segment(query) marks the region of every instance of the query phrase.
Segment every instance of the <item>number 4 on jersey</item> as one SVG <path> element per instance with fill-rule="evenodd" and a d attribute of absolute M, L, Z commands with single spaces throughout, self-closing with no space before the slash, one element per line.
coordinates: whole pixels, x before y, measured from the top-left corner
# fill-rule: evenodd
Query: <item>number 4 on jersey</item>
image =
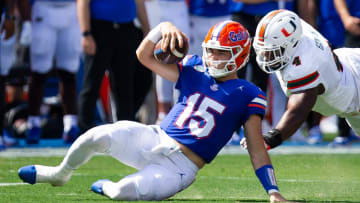
<path fill-rule="evenodd" d="M 292 64 L 297 66 L 301 65 L 301 61 L 299 56 L 296 56 L 293 61 Z"/>

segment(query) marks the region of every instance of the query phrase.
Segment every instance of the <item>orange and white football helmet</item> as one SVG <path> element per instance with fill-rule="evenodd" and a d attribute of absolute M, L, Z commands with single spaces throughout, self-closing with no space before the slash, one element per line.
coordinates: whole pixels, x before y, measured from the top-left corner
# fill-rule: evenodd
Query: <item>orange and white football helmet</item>
<path fill-rule="evenodd" d="M 281 9 L 279 10 L 275 10 L 269 13 L 262 18 L 257 27 L 256 32 L 254 39 L 253 46 L 255 50 L 256 54 L 256 60 L 262 70 L 268 73 L 271 73 L 282 69 L 287 66 L 293 56 L 302 36 L 302 28 L 301 21 L 297 14 L 291 11 Z"/>
<path fill-rule="evenodd" d="M 251 44 L 250 36 L 246 28 L 237 22 L 231 21 L 222 21 L 213 26 L 208 32 L 202 45 L 203 49 L 203 61 L 206 68 L 208 69 L 209 75 L 215 78 L 223 77 L 229 75 L 229 74 L 238 70 L 246 65 L 249 59 L 249 56 Z M 214 61 L 209 58 L 209 49 L 215 49 L 227 51 L 231 52 L 231 58 L 227 60 L 218 60 Z M 219 69 L 215 68 L 220 64 L 224 64 L 222 63 L 226 63 L 223 69 Z"/>

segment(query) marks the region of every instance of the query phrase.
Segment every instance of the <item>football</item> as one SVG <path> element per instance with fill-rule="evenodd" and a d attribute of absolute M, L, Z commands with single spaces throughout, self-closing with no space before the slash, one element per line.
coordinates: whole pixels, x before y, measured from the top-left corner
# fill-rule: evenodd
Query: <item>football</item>
<path fill-rule="evenodd" d="M 175 48 L 174 52 L 170 50 L 170 46 L 165 53 L 161 48 L 162 39 L 155 45 L 154 54 L 155 58 L 159 61 L 166 64 L 172 64 L 180 62 L 186 55 L 188 51 L 189 46 L 187 40 L 184 40 L 184 42 L 183 47 L 180 47 L 178 41 L 176 41 Z"/>

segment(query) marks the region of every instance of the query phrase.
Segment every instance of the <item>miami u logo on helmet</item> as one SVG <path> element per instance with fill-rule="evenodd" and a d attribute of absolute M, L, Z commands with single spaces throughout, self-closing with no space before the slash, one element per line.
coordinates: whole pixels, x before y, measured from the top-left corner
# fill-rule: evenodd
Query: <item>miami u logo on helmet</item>
<path fill-rule="evenodd" d="M 233 32 L 235 31 L 230 31 L 229 34 L 229 39 L 234 42 L 244 40 L 242 39 L 246 39 L 250 36 L 248 36 L 248 32 L 239 31 L 238 33 Z"/>
<path fill-rule="evenodd" d="M 283 36 L 288 37 L 296 30 L 296 25 L 295 24 L 292 20 L 290 21 L 289 22 L 293 29 L 291 32 L 289 32 L 284 28 L 281 29 L 281 32 L 285 35 Z"/>

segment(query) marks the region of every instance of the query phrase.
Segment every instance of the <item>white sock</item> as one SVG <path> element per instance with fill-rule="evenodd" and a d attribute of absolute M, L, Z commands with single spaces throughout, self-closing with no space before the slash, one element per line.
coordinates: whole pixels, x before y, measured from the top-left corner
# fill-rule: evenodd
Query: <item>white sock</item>
<path fill-rule="evenodd" d="M 29 116 L 27 121 L 27 125 L 28 129 L 34 128 L 35 127 L 39 127 L 40 129 L 41 125 L 41 120 L 40 116 Z"/>
<path fill-rule="evenodd" d="M 54 167 L 38 165 L 35 165 L 36 171 L 36 183 L 49 183 L 54 186 L 61 186 L 65 184 L 70 179 L 72 172 L 72 170 L 66 167 L 59 167 L 61 166 Z"/>
<path fill-rule="evenodd" d="M 64 132 L 66 132 L 70 131 L 71 127 L 79 125 L 78 124 L 78 120 L 76 115 L 75 115 L 68 114 L 63 116 Z"/>

